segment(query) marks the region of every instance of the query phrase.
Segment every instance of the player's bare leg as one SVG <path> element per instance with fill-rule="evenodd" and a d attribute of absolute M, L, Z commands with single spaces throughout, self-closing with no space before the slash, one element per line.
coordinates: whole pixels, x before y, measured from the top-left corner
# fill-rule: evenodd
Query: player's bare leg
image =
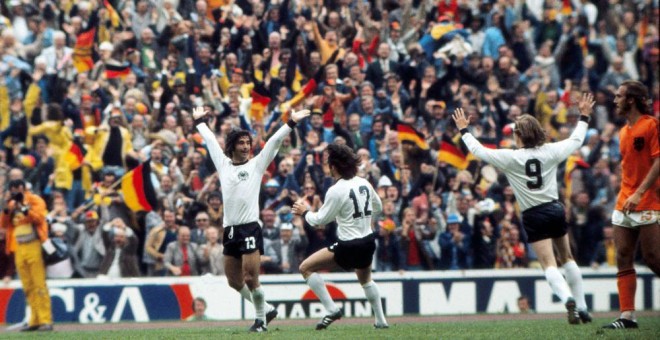
<path fill-rule="evenodd" d="M 656 276 L 660 277 L 660 249 L 658 246 L 660 243 L 660 224 L 656 223 L 655 225 L 642 226 L 639 228 L 641 241 L 641 248 L 644 261 L 647 266 L 654 272 Z"/>
<path fill-rule="evenodd" d="M 546 279 L 554 292 L 566 306 L 568 313 L 568 320 L 570 324 L 579 324 L 580 321 L 578 312 L 577 312 L 575 300 L 574 300 L 567 282 L 557 268 L 557 262 L 553 250 L 553 243 L 551 239 L 546 239 L 531 243 L 532 247 L 537 254 L 539 262 L 544 270 Z"/>
<path fill-rule="evenodd" d="M 224 262 L 225 274 L 228 280 L 229 286 L 237 291 L 241 294 L 242 298 L 251 303 L 253 303 L 253 298 L 252 293 L 245 280 L 245 276 L 243 272 L 243 263 L 242 258 L 237 258 L 230 256 L 224 256 Z M 268 325 L 278 314 L 276 309 L 271 305 L 266 303 L 266 308 L 268 311 L 266 314 L 266 319 Z"/>
<path fill-rule="evenodd" d="M 362 269 L 357 269 L 355 270 L 358 280 L 363 288 L 366 296 L 372 307 L 375 317 L 375 322 L 374 327 L 378 329 L 389 328 L 383 312 L 382 303 L 380 293 L 376 284 L 371 277 L 371 268 L 366 268 Z"/>
<path fill-rule="evenodd" d="M 320 270 L 330 270 L 338 267 L 334 259 L 334 254 L 325 247 L 304 260 L 299 269 L 309 286 L 319 299 L 328 313 L 317 325 L 317 330 L 324 329 L 336 320 L 340 319 L 343 314 L 342 310 L 336 306 L 329 293 L 323 279 L 317 272 Z"/>
<path fill-rule="evenodd" d="M 558 254 L 558 261 L 564 267 L 566 280 L 572 292 L 575 299 L 578 312 L 580 319 L 583 323 L 588 323 L 592 321 L 592 316 L 588 313 L 584 291 L 582 274 L 572 255 L 568 236 L 567 234 L 559 238 L 553 239 L 553 242 Z"/>

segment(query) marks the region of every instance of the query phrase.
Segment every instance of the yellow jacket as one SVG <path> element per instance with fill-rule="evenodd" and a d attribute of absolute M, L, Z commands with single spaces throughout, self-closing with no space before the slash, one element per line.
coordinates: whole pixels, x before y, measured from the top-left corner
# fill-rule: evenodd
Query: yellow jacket
<path fill-rule="evenodd" d="M 30 128 L 28 134 L 28 139 L 35 135 L 45 135 L 49 140 L 49 144 L 53 151 L 53 156 L 55 163 L 55 173 L 54 187 L 64 189 L 71 189 L 73 181 L 73 175 L 70 169 L 70 165 L 67 163 L 65 155 L 68 153 L 73 141 L 73 137 L 69 128 L 65 127 L 61 122 L 53 121 L 47 121 L 39 125 Z"/>

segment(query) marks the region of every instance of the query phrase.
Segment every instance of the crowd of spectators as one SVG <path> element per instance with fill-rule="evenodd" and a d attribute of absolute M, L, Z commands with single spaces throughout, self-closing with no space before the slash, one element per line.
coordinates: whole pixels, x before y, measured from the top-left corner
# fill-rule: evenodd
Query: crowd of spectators
<path fill-rule="evenodd" d="M 90 0 L 4 0 L 0 4 L 0 185 L 4 188 L 10 179 L 23 178 L 48 202 L 51 236 L 64 238 L 70 246 L 71 258 L 48 271 L 51 278 L 222 274 L 223 197 L 216 172 L 191 117 L 192 107 L 203 104 L 211 110 L 210 124 L 221 146 L 230 128 L 251 130 L 255 154 L 286 117 L 284 104 L 316 77 L 317 87 L 297 105 L 314 111 L 285 141 L 265 176 L 259 202 L 266 246 L 262 260 L 264 273 L 296 273 L 302 258 L 336 241 L 335 225 L 312 227 L 291 214 L 291 203 L 303 197 L 314 210 L 319 208 L 332 181 L 323 151 L 328 143 L 346 143 L 364 160 L 359 173 L 371 181 L 383 200 L 384 212 L 377 219 L 378 244 L 375 271 L 527 267 L 538 265 L 521 226 L 520 210 L 507 179 L 494 168 L 473 159 L 465 168 L 438 156 L 439 147 L 448 141 L 460 143 L 449 113 L 462 106 L 470 116 L 472 133 L 493 147 L 512 148 L 512 123 L 524 112 L 536 116 L 546 129 L 549 141 L 567 138 L 578 120 L 575 98 L 583 91 L 593 92 L 597 101 L 585 144 L 574 156 L 569 172 L 562 169 L 560 197 L 566 206 L 573 251 L 580 266 L 613 266 L 610 217 L 620 183 L 618 130 L 625 122 L 615 115 L 612 102 L 615 89 L 625 79 L 638 79 L 650 88 L 654 116 L 659 116 L 658 2 L 650 0 L 324 0 Z M 134 212 L 126 207 L 118 179 L 141 162 L 150 162 L 158 204 L 151 212 Z M 399 140 L 391 122 L 406 121 L 427 137 L 428 151 Z M 271 100 L 263 116 L 251 109 L 253 89 L 266 89 Z M 9 279 L 13 274 L 4 253 L 0 257 L 0 274 Z M 78 145 L 84 160 L 79 165 L 70 153 Z M 91 33 L 91 48 L 84 48 Z"/>

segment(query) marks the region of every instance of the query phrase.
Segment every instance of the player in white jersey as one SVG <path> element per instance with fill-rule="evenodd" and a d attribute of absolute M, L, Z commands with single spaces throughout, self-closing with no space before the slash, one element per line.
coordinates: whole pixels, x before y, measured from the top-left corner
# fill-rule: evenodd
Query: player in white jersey
<path fill-rule="evenodd" d="M 545 273 L 546 278 L 554 293 L 560 298 L 567 308 L 569 324 L 575 324 L 591 322 L 591 317 L 588 313 L 582 285 L 582 275 L 570 251 L 564 207 L 558 202 L 557 177 L 557 167 L 583 144 L 594 102 L 592 94 L 583 94 L 578 106 L 582 115 L 574 131 L 568 139 L 554 143 L 545 143 L 545 132 L 536 118 L 526 114 L 517 119 L 514 130 L 515 143 L 520 148 L 516 150 L 493 150 L 484 147 L 467 129 L 469 123 L 462 109 L 456 109 L 453 118 L 462 135 L 463 140 L 470 151 L 478 158 L 493 165 L 503 171 L 510 183 L 521 208 L 523 226 L 528 235 L 528 241 L 536 253 Z M 565 269 L 566 279 L 559 272 L 553 250 L 553 243 L 558 255 L 558 259 Z"/>
<path fill-rule="evenodd" d="M 196 125 L 207 146 L 212 160 L 218 172 L 224 199 L 224 233 L 223 237 L 225 273 L 230 286 L 236 290 L 247 300 L 253 302 L 257 319 L 249 331 L 258 332 L 267 331 L 267 323 L 277 315 L 277 311 L 271 306 L 269 313 L 265 312 L 266 304 L 264 294 L 259 282 L 260 256 L 264 253 L 262 230 L 258 223 L 259 215 L 258 199 L 260 192 L 263 174 L 276 155 L 284 137 L 288 135 L 298 122 L 310 114 L 310 110 L 292 111 L 290 120 L 271 137 L 258 155 L 250 159 L 252 140 L 248 130 L 233 130 L 228 134 L 224 152 L 220 147 L 215 135 L 203 120 L 207 113 L 202 106 L 192 110 Z"/>
<path fill-rule="evenodd" d="M 356 176 L 361 159 L 346 145 L 331 144 L 327 147 L 328 161 L 332 176 L 337 181 L 327 192 L 324 203 L 318 212 L 308 212 L 309 208 L 302 199 L 293 205 L 293 213 L 300 215 L 312 226 L 325 225 L 335 220 L 338 226 L 337 230 L 338 242 L 311 255 L 300 266 L 300 271 L 310 287 L 323 304 L 328 313 L 316 326 L 317 330 L 325 329 L 333 322 L 341 318 L 344 312 L 335 305 L 318 271 L 340 267 L 346 270 L 354 270 L 376 317 L 375 328 L 389 328 L 384 316 L 378 286 L 372 281 L 370 268 L 375 248 L 375 235 L 372 228 L 373 217 L 382 211 L 382 204 L 378 195 L 369 182 L 363 178 Z"/>

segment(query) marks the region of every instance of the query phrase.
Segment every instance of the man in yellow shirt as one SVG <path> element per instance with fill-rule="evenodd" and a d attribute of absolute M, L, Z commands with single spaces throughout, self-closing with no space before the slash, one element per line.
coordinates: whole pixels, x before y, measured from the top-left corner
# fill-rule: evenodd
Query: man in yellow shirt
<path fill-rule="evenodd" d="M 25 182 L 21 180 L 12 180 L 9 184 L 11 197 L 0 215 L 0 228 L 7 229 L 7 253 L 14 252 L 16 268 L 22 283 L 27 302 L 32 311 L 28 324 L 22 331 L 53 331 L 52 323 L 51 302 L 46 282 L 46 273 L 42 253 L 42 243 L 48 241 L 48 226 L 46 220 L 46 205 L 43 199 L 25 189 Z"/>

